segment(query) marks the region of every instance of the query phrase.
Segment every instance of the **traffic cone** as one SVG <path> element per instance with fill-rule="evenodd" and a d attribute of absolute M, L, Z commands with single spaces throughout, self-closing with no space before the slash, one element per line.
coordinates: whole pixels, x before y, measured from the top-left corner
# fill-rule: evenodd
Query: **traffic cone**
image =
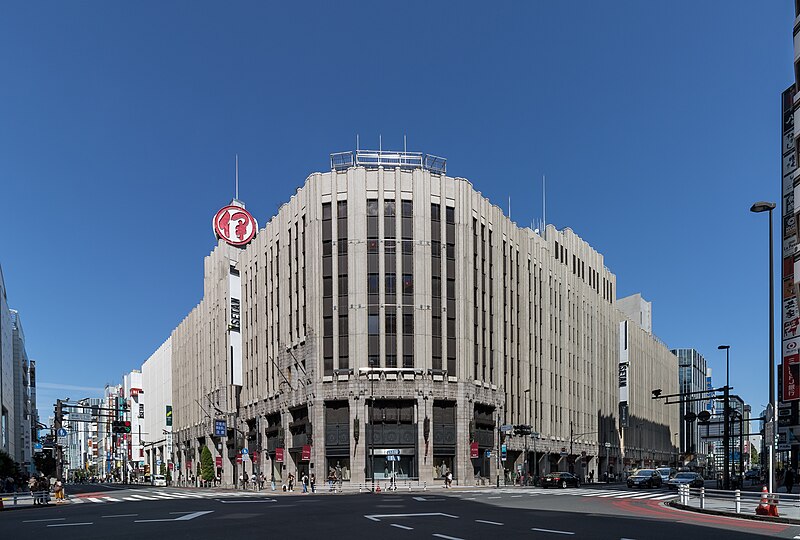
<path fill-rule="evenodd" d="M 779 517 L 778 508 L 778 495 L 772 494 L 770 498 L 769 506 L 768 515 L 774 517 Z"/>
<path fill-rule="evenodd" d="M 380 485 L 378 484 L 375 491 L 376 493 L 380 493 L 381 492 Z"/>
<path fill-rule="evenodd" d="M 755 511 L 756 515 L 770 515 L 769 513 L 770 509 L 768 503 L 768 494 L 767 487 L 763 485 L 760 502 Z"/>

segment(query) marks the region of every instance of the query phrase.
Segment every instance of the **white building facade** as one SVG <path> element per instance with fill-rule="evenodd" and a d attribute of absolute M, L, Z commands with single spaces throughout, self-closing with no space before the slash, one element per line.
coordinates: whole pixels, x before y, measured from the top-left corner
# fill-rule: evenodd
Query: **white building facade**
<path fill-rule="evenodd" d="M 171 335 L 172 392 L 175 416 L 174 460 L 180 475 L 198 475 L 201 447 L 209 447 L 227 483 L 242 473 L 262 472 L 280 481 L 289 473 L 313 472 L 322 479 L 331 471 L 351 481 L 399 479 L 432 481 L 448 470 L 464 485 L 509 476 L 528 462 L 531 474 L 570 469 L 581 475 L 619 472 L 637 466 L 674 462 L 677 455 L 678 410 L 651 399 L 651 389 L 677 393 L 677 358 L 638 320 L 626 327 L 626 418 L 620 419 L 620 323 L 629 319 L 616 305 L 616 280 L 600 254 L 569 229 L 558 230 L 550 224 L 541 233 L 518 227 L 464 179 L 446 176 L 443 160 L 422 154 L 362 151 L 332 155 L 332 171 L 313 174 L 246 247 L 230 245 L 221 240 L 205 262 L 204 297 Z M 501 425 L 528 424 L 537 435 L 535 441 L 500 435 Z M 226 433 L 216 432 L 216 419 L 226 421 Z M 506 461 L 499 460 L 501 444 L 506 444 Z"/>

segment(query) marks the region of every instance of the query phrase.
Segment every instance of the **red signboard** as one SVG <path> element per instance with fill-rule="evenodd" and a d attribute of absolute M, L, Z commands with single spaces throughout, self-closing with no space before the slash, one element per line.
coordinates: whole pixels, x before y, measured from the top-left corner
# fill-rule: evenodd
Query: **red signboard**
<path fill-rule="evenodd" d="M 276 448 L 275 453 L 275 461 L 277 462 L 281 462 L 281 464 L 284 460 L 284 449 L 282 448 Z"/>
<path fill-rule="evenodd" d="M 302 461 L 310 461 L 311 457 L 311 445 L 305 445 L 302 447 L 301 460 Z"/>
<path fill-rule="evenodd" d="M 218 468 L 221 468 L 223 465 L 223 460 L 222 456 L 216 456 L 216 460 L 215 460 L 217 469 Z"/>
<path fill-rule="evenodd" d="M 174 470 L 174 465 L 171 461 L 168 465 L 168 467 L 170 471 Z"/>
<path fill-rule="evenodd" d="M 782 365 L 783 369 L 782 386 L 782 401 L 800 400 L 800 338 L 794 338 L 783 342 L 783 360 Z"/>
<path fill-rule="evenodd" d="M 258 227 L 257 223 L 253 216 L 241 206 L 229 205 L 219 210 L 215 216 L 213 222 L 213 226 L 216 236 L 235 246 L 243 246 L 250 242 L 256 234 Z"/>
<path fill-rule="evenodd" d="M 253 452 L 250 457 L 252 461 L 252 462 L 257 463 L 259 460 L 259 452 Z"/>
<path fill-rule="evenodd" d="M 470 445 L 470 458 L 478 458 L 479 456 L 479 452 L 478 443 L 473 441 Z"/>
<path fill-rule="evenodd" d="M 237 464 L 241 464 L 242 462 L 242 454 L 237 452 L 236 459 Z"/>

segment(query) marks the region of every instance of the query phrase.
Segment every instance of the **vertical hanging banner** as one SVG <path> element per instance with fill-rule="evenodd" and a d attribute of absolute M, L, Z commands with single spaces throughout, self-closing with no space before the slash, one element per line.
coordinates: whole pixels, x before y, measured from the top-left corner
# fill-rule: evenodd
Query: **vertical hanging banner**
<path fill-rule="evenodd" d="M 242 341 L 240 327 L 241 280 L 239 272 L 234 266 L 235 261 L 231 261 L 229 277 L 229 295 L 230 301 L 228 317 L 229 359 L 230 384 L 242 387 L 243 381 L 242 352 Z"/>
<path fill-rule="evenodd" d="M 474 459 L 479 457 L 479 449 L 478 444 L 477 442 L 474 442 L 470 443 L 470 458 Z"/>
<path fill-rule="evenodd" d="M 284 448 L 276 448 L 275 451 L 275 461 L 279 463 L 285 462 L 284 461 Z"/>
<path fill-rule="evenodd" d="M 628 411 L 629 389 L 629 376 L 628 372 L 629 366 L 629 346 L 628 321 L 620 321 L 619 342 L 619 356 L 618 375 L 619 397 L 619 419 L 621 427 L 628 427 Z"/>
<path fill-rule="evenodd" d="M 782 371 L 783 371 L 782 384 L 782 401 L 789 401 L 800 400 L 800 349 L 800 338 L 795 338 L 784 341 Z"/>
<path fill-rule="evenodd" d="M 301 461 L 310 461 L 311 457 L 311 445 L 304 445 L 302 448 L 301 457 Z"/>
<path fill-rule="evenodd" d="M 166 415 L 165 413 L 166 426 L 172 426 L 173 424 L 172 406 L 170 405 L 166 405 Z"/>
<path fill-rule="evenodd" d="M 779 372 L 780 383 L 779 390 L 782 402 L 800 400 L 800 324 L 800 306 L 798 306 L 798 278 L 800 278 L 800 258 L 798 251 L 800 240 L 795 211 L 795 200 L 800 192 L 800 183 L 798 183 L 798 157 L 795 145 L 795 116 L 797 112 L 794 105 L 795 87 L 793 84 L 782 93 L 782 148 L 781 152 L 782 174 L 783 213 L 781 217 L 782 229 L 782 286 L 781 290 L 782 306 L 782 363 Z"/>

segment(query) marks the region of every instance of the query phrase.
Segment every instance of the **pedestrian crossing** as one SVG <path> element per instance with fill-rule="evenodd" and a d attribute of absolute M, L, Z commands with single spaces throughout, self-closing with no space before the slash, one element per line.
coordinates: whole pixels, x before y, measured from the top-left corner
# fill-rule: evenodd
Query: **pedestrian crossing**
<path fill-rule="evenodd" d="M 476 494 L 485 495 L 489 498 L 503 498 L 497 496 L 508 495 L 514 498 L 519 498 L 526 495 L 530 497 L 543 496 L 570 496 L 640 500 L 664 500 L 677 498 L 677 493 L 673 492 L 666 493 L 662 490 L 654 491 L 645 491 L 641 490 L 635 491 L 619 489 L 593 489 L 579 488 L 553 489 L 533 488 L 529 489 L 511 488 L 501 488 L 500 489 L 469 491 L 464 491 L 454 495 L 459 496 L 471 495 L 473 498 Z"/>
<path fill-rule="evenodd" d="M 138 490 L 125 495 L 115 494 L 117 496 L 105 496 L 101 495 L 81 497 L 70 497 L 71 504 L 81 504 L 92 503 L 97 504 L 127 502 L 154 501 L 161 500 L 192 499 L 205 499 L 239 497 L 261 497 L 265 495 L 257 492 L 221 491 L 198 491 L 154 490 Z"/>

